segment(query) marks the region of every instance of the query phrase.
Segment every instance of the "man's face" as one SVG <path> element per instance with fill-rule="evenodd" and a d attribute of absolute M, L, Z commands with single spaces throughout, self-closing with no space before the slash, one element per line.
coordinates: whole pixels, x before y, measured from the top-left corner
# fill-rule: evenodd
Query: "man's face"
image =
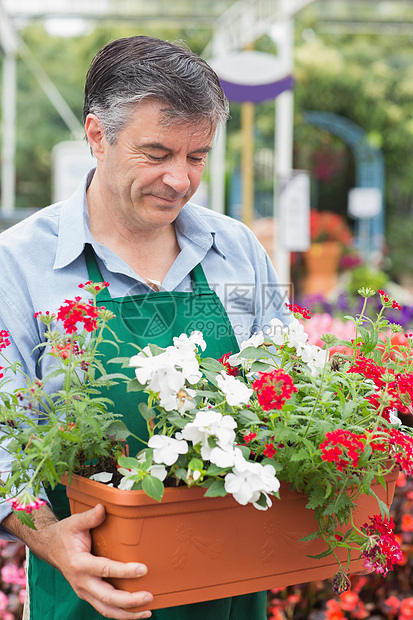
<path fill-rule="evenodd" d="M 140 103 L 132 114 L 130 123 L 119 133 L 115 145 L 110 145 L 103 137 L 101 154 L 97 155 L 99 184 L 103 191 L 102 198 L 114 218 L 131 231 L 158 228 L 172 223 L 185 203 L 189 201 L 199 186 L 207 155 L 211 148 L 213 133 L 207 120 L 196 123 L 174 122 L 167 124 L 162 122 L 161 104 L 154 101 Z"/>

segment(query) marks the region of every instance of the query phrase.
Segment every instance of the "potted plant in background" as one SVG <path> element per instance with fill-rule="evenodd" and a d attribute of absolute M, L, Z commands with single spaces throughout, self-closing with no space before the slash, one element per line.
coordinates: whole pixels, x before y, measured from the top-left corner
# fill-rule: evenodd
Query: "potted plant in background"
<path fill-rule="evenodd" d="M 325 294 L 331 291 L 337 283 L 338 271 L 343 249 L 351 247 L 353 243 L 353 238 L 349 227 L 342 216 L 335 212 L 326 210 L 322 211 L 311 209 L 310 214 L 310 232 L 311 246 L 304 254 L 304 258 L 306 270 L 306 278 L 304 284 L 304 294 Z"/>
<path fill-rule="evenodd" d="M 374 322 L 365 315 L 367 300 L 375 291 L 364 289 L 364 309 L 356 319 L 354 342 L 340 342 L 333 336 L 323 336 L 324 348 L 308 344 L 306 333 L 296 316 L 310 316 L 307 310 L 293 306 L 294 320 L 287 328 L 274 318 L 266 333 L 258 333 L 241 345 L 241 352 L 216 360 L 205 357 L 202 333 L 183 334 L 164 350 L 151 344 L 132 358 L 112 360 L 135 368 L 136 379 L 126 381 L 128 390 L 146 391 L 149 400 L 136 411 L 146 419 L 151 439 L 138 455 L 124 456 L 129 431 L 110 410 L 110 403 L 102 396 L 101 386 L 126 379 L 122 373 L 106 374 L 99 360 L 99 344 L 106 337 L 116 340 L 108 325 L 111 313 L 79 298 L 62 306 L 58 313 L 38 316 L 47 325 L 45 351 L 56 362 L 49 379 L 61 375 L 63 389 L 47 394 L 48 377 L 8 394 L 4 383 L 1 394 L 4 440 L 14 459 L 11 473 L 0 492 L 3 497 L 18 492 L 11 505 L 29 526 L 42 484 L 53 488 L 65 473 L 73 510 L 83 510 L 102 501 L 108 513 L 104 524 L 93 532 L 95 551 L 115 558 L 121 543 L 149 565 L 148 581 L 118 584 L 126 588 L 146 588 L 155 593 L 154 608 L 256 590 L 335 575 L 333 584 L 338 592 L 348 588 L 348 571 L 366 568 L 386 573 L 400 554 L 388 514 L 399 466 L 409 473 L 413 467 L 413 441 L 410 429 L 400 426 L 396 411 L 408 412 L 413 394 L 411 338 L 403 350 L 392 351 L 384 309 L 397 303 L 381 291 L 381 309 Z M 120 516 L 123 521 L 115 545 L 109 541 L 108 528 Z M 154 541 L 161 539 L 161 567 L 153 566 Z M 104 284 L 87 283 L 84 287 L 94 297 Z M 329 355 L 329 346 L 346 345 L 347 353 Z M 7 351 L 8 335 L 1 333 L 3 354 Z M 3 382 L 10 371 L 19 372 L 17 364 L 8 364 Z M 114 487 L 86 478 L 96 474 Z M 192 512 L 198 517 L 195 526 L 188 521 Z M 230 533 L 238 528 L 238 537 L 231 543 Z M 218 513 L 218 526 L 211 525 L 214 512 Z M 163 524 L 175 512 L 171 527 Z M 109 500 L 101 499 L 101 491 L 109 492 Z M 155 525 L 155 532 L 148 535 L 148 524 Z M 379 333 L 386 339 L 378 347 Z M 235 559 L 240 550 L 244 561 Z M 294 561 L 292 548 L 299 553 Z"/>

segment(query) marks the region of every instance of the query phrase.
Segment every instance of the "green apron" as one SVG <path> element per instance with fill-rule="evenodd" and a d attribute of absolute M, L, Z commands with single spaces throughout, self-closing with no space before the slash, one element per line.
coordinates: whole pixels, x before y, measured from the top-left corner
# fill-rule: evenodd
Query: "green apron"
<path fill-rule="evenodd" d="M 194 329 L 202 331 L 207 344 L 205 355 L 216 359 L 228 352 L 238 352 L 238 344 L 226 312 L 218 296 L 209 286 L 200 263 L 191 272 L 193 292 L 172 292 L 164 291 L 113 299 L 106 288 L 98 296 L 98 303 L 112 311 L 117 317 L 110 322 L 110 326 L 124 344 L 133 342 L 143 348 L 150 342 L 163 347 L 171 345 L 174 337 L 184 333 L 190 334 Z M 60 572 L 30 553 L 29 559 L 28 576 L 30 604 L 30 620 L 97 620 L 103 618 L 91 605 L 78 597 Z M 241 596 L 152 611 L 153 620 L 266 620 L 266 592 Z M 146 397 L 138 392 L 127 393 L 124 383 L 109 388 L 108 396 L 115 403 L 115 411 L 122 412 L 123 419 L 132 433 L 143 438 L 148 438 L 146 423 L 138 411 L 139 396 Z M 55 513 L 61 519 L 70 514 L 65 488 L 59 485 L 56 489 L 47 491 Z M 136 349 L 125 344 L 120 351 L 108 343 L 99 348 L 106 360 L 119 356 L 131 356 L 137 353 Z M 85 252 L 89 276 L 92 281 L 99 282 L 103 280 L 98 268 L 91 246 L 86 246 Z M 129 444 L 131 457 L 144 446 L 133 439 Z M 117 366 L 108 365 L 107 372 L 117 372 Z"/>

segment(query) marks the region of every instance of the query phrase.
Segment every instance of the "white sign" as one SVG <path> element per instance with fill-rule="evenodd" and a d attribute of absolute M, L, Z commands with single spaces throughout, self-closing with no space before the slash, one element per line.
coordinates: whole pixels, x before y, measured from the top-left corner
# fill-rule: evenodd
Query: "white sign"
<path fill-rule="evenodd" d="M 278 81 L 290 74 L 291 68 L 281 56 L 275 56 L 271 54 L 254 50 L 244 50 L 225 54 L 212 58 L 208 62 L 218 75 L 220 79 L 239 84 L 248 85 L 256 85 L 267 84 Z"/>
<path fill-rule="evenodd" d="M 96 160 L 90 152 L 89 146 L 86 141 L 64 141 L 55 145 L 52 151 L 53 179 L 53 203 L 70 198 L 87 172 L 92 168 L 96 166 Z"/>
<path fill-rule="evenodd" d="M 380 214 L 382 207 L 382 192 L 377 188 L 363 188 L 354 188 L 349 191 L 348 198 L 348 214 L 354 218 L 369 218 L 374 217 Z"/>
<path fill-rule="evenodd" d="M 284 250 L 289 251 L 304 251 L 308 249 L 310 245 L 310 178 L 308 172 L 304 171 L 293 171 L 290 175 L 284 176 L 280 179 L 279 190 L 279 203 L 280 239 Z"/>

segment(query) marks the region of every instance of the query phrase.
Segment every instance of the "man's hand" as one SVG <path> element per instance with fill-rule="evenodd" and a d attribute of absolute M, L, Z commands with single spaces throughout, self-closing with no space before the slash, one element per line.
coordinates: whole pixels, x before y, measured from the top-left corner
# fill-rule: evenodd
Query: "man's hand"
<path fill-rule="evenodd" d="M 92 555 L 90 530 L 103 522 L 105 518 L 104 507 L 99 504 L 93 509 L 58 521 L 49 508 L 45 507 L 35 513 L 36 532 L 23 525 L 14 514 L 9 516 L 3 521 L 4 526 L 23 541 L 39 557 L 58 569 L 65 577 L 79 597 L 87 601 L 103 616 L 119 620 L 135 620 L 151 617 L 151 611 L 133 612 L 127 610 L 150 602 L 154 599 L 149 592 L 139 592 L 133 593 L 117 590 L 103 579 L 110 577 L 131 578 L 145 575 L 148 567 L 139 563 L 123 563 Z"/>

